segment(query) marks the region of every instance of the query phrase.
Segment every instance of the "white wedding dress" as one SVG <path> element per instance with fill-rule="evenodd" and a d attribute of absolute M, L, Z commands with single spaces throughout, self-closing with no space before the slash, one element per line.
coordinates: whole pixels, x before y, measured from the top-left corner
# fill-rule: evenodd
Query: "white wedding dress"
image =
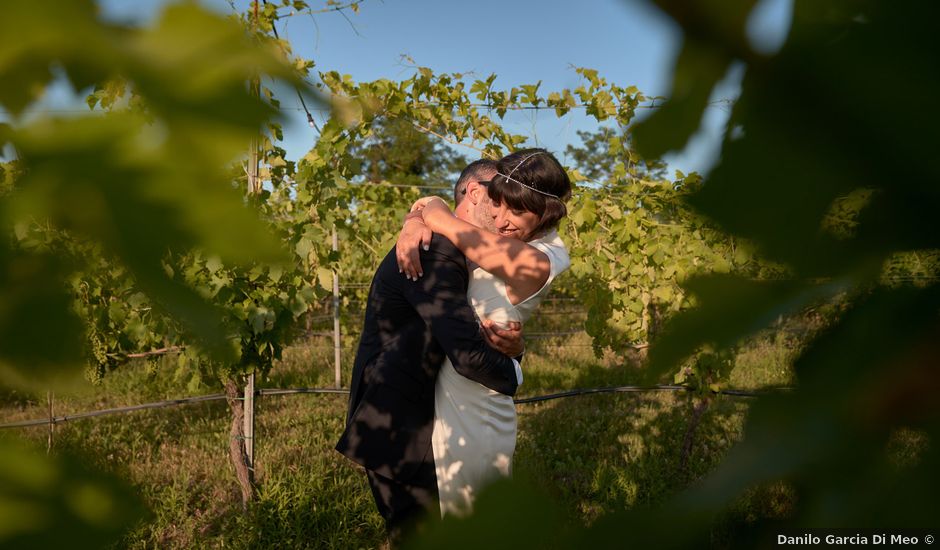
<path fill-rule="evenodd" d="M 480 489 L 495 478 L 509 476 L 516 440 L 517 420 L 513 399 L 459 375 L 448 358 L 442 366 L 435 388 L 435 418 L 432 443 L 442 515 L 465 515 L 472 511 L 473 503 Z M 468 297 L 478 317 L 501 323 L 512 321 L 524 323 L 547 293 L 555 277 L 570 266 L 568 252 L 555 230 L 544 236 L 529 243 L 547 255 L 551 265 L 549 278 L 538 292 L 515 305 L 510 302 L 504 282 L 480 268 L 473 269 L 468 288 Z"/>

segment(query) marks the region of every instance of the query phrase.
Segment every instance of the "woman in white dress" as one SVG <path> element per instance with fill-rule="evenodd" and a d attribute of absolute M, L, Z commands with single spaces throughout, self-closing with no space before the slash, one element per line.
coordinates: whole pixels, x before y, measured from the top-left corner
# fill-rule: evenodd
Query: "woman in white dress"
<path fill-rule="evenodd" d="M 486 204 L 493 221 L 489 230 L 454 217 L 448 205 L 438 197 L 429 197 L 416 202 L 413 211 L 419 211 L 428 228 L 452 241 L 472 263 L 468 297 L 479 318 L 504 326 L 511 322 L 524 323 L 548 292 L 553 279 L 570 266 L 569 255 L 555 229 L 567 212 L 565 202 L 571 197 L 571 184 L 566 172 L 551 154 L 541 149 L 528 149 L 506 156 L 497 163 L 496 173 L 490 182 L 478 182 L 485 186 Z M 509 476 L 516 440 L 517 419 L 513 399 L 461 376 L 447 359 L 440 372 L 435 389 L 435 422 L 432 442 L 442 515 L 465 515 L 470 512 L 479 490 L 495 478 Z M 400 266 L 407 274 L 420 267 L 402 265 L 400 255 Z"/>

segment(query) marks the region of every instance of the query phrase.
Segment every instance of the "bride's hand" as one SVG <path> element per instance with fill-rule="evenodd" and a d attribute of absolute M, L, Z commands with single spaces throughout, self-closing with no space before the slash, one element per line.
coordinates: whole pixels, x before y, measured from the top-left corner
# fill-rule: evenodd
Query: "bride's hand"
<path fill-rule="evenodd" d="M 411 207 L 410 212 L 417 212 L 423 210 L 428 204 L 436 199 L 441 202 L 446 206 L 446 202 L 438 196 L 429 196 L 427 197 L 423 197 L 417 200 Z"/>
<path fill-rule="evenodd" d="M 444 200 L 439 197 L 429 197 L 420 210 L 424 223 L 433 231 L 440 231 L 440 225 L 448 222 L 453 219 L 454 215 L 449 206 Z"/>
<path fill-rule="evenodd" d="M 423 247 L 427 251 L 430 244 L 432 234 L 430 229 L 424 224 L 420 210 L 406 215 L 404 224 L 396 244 L 396 258 L 400 272 L 410 279 L 415 280 L 423 274 L 421 266 L 419 247 Z"/>

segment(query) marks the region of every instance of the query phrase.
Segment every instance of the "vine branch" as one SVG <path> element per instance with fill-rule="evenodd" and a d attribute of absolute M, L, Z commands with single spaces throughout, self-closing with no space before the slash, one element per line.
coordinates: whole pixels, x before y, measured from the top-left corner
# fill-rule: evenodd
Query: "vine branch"
<path fill-rule="evenodd" d="M 488 152 L 473 145 L 464 143 L 445 136 L 421 125 L 414 121 L 412 121 L 415 128 L 423 132 L 437 137 L 445 141 L 454 145 L 466 147 L 480 152 L 483 156 L 493 158 L 495 161 L 498 157 L 493 156 Z"/>

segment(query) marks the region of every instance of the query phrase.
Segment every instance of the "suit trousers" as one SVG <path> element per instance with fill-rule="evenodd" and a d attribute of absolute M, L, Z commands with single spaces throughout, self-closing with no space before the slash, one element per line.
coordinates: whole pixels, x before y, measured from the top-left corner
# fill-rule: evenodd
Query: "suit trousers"
<path fill-rule="evenodd" d="M 402 537 L 412 531 L 419 522 L 432 518 L 439 518 L 438 490 L 436 482 L 426 485 L 413 485 L 400 482 L 378 474 L 370 470 L 366 470 L 369 484 L 379 512 L 385 521 L 387 534 L 393 547 L 401 543 Z"/>

